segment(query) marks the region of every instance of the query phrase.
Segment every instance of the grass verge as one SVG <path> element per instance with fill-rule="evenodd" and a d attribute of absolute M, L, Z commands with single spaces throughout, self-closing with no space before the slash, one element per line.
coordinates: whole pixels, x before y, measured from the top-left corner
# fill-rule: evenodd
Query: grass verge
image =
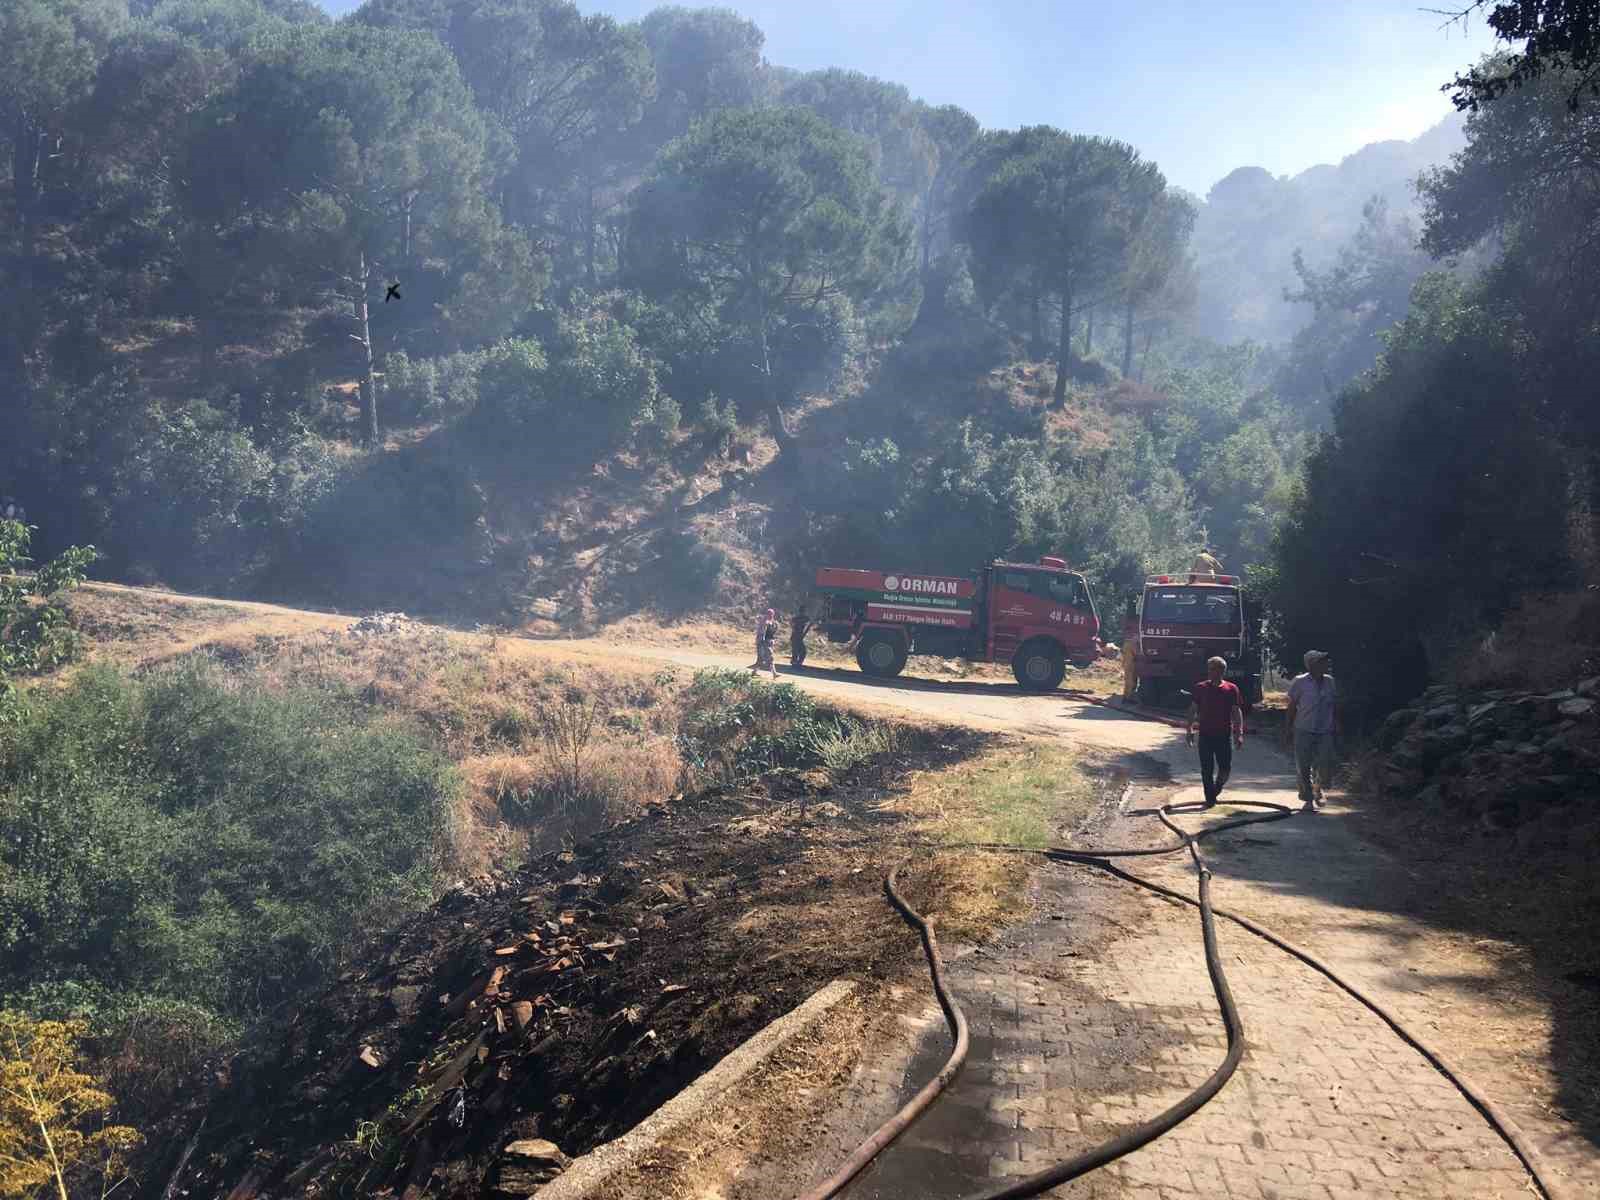
<path fill-rule="evenodd" d="M 1097 799 L 1095 786 L 1076 752 L 1066 744 L 998 738 L 971 758 L 944 769 L 913 771 L 897 807 L 913 818 L 915 834 L 953 847 L 934 857 L 918 890 L 936 911 L 939 927 L 951 936 L 982 942 L 1019 917 L 1028 875 L 1035 864 L 1031 856 L 955 848 L 970 843 L 994 843 L 1040 849 L 1059 842 L 1090 813 Z"/>

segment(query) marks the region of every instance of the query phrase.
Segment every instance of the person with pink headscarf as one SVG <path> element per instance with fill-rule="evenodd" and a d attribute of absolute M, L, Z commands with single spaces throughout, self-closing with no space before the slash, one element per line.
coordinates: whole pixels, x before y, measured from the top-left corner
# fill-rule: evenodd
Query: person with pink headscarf
<path fill-rule="evenodd" d="M 774 644 L 777 628 L 776 614 L 774 609 L 768 608 L 758 621 L 756 632 L 756 662 L 751 669 L 758 673 L 763 669 L 769 670 L 773 679 L 777 678 L 777 674 L 774 655 Z"/>

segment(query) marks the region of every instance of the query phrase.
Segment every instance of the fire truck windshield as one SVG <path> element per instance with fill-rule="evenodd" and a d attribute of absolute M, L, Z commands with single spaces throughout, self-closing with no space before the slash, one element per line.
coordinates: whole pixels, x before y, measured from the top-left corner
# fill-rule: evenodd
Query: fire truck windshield
<path fill-rule="evenodd" d="M 1144 594 L 1143 619 L 1146 623 L 1216 625 L 1237 628 L 1239 621 L 1237 595 L 1231 592 L 1204 588 L 1173 588 L 1169 589 L 1151 589 Z"/>

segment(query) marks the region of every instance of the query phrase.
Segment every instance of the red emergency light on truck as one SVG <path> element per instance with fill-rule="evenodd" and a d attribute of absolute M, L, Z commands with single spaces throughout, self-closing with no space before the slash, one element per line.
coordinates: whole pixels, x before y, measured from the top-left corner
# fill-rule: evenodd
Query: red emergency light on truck
<path fill-rule="evenodd" d="M 823 602 L 815 623 L 834 644 L 857 639 L 857 662 L 865 673 L 886 678 L 899 674 L 911 654 L 961 658 L 977 662 L 1009 661 L 1019 685 L 1030 690 L 1051 690 L 1061 683 L 1067 664 L 1086 665 L 1100 655 L 1099 620 L 1086 580 L 1060 559 L 1046 557 L 1031 565 L 996 561 L 967 576 L 825 567 L 816 572 L 816 588 Z"/>

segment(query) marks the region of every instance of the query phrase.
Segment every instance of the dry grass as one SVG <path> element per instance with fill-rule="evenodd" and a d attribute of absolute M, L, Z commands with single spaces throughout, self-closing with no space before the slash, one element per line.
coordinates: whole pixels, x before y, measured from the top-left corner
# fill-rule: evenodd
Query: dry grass
<path fill-rule="evenodd" d="M 1121 695 L 1123 683 L 1120 660 L 1112 658 L 1100 658 L 1088 667 L 1070 670 L 1063 684 L 1067 688 L 1086 690 L 1096 695 Z"/>
<path fill-rule="evenodd" d="M 894 807 L 914 818 L 917 835 L 950 844 L 991 843 L 1038 848 L 1056 844 L 1091 811 L 1097 794 L 1075 753 L 1062 743 L 999 739 L 975 757 L 946 770 L 912 772 Z M 1015 918 L 1033 862 L 1027 855 L 966 851 L 937 855 L 923 875 L 925 893 L 936 907 L 940 927 L 959 937 L 980 942 Z"/>
<path fill-rule="evenodd" d="M 92 641 L 91 658 L 138 671 L 202 653 L 270 688 L 333 688 L 428 729 L 462 771 L 468 785 L 457 804 L 445 857 L 448 868 L 467 873 L 514 861 L 517 856 L 638 812 L 645 804 L 668 797 L 678 782 L 680 760 L 670 738 L 677 726 L 676 681 L 683 673 L 642 662 L 574 657 L 526 641 L 417 626 L 398 634 L 357 636 L 347 632 L 353 618 L 256 605 L 200 602 L 99 587 L 73 596 L 73 613 Z M 600 719 L 579 765 L 583 786 L 573 795 L 539 730 L 539 707 L 561 704 L 573 694 L 592 702 Z"/>
<path fill-rule="evenodd" d="M 466 759 L 459 765 L 466 784 L 454 849 L 456 869 L 469 873 L 518 862 L 611 823 L 636 817 L 649 805 L 664 800 L 682 785 L 682 764 L 675 747 L 667 738 L 637 739 L 600 737 L 589 748 L 582 758 L 580 785 L 575 792 L 569 787 L 564 764 L 557 763 L 549 752 L 483 754 Z"/>
<path fill-rule="evenodd" d="M 270 687 L 328 687 L 427 728 L 457 764 L 466 782 L 454 812 L 445 865 L 464 875 L 504 865 L 616 821 L 694 785 L 673 740 L 683 716 L 679 693 L 693 672 L 593 649 L 417 626 L 406 632 L 372 636 L 350 635 L 351 618 L 256 606 L 207 604 L 127 592 L 79 596 L 80 618 L 96 630 L 96 655 L 139 669 L 202 652 Z M 1055 744 L 1000 742 L 954 769 L 916 770 L 915 745 L 926 739 L 891 721 L 873 720 L 860 736 L 834 748 L 831 776 L 840 777 L 867 759 L 896 758 L 913 769 L 898 772 L 888 806 L 912 817 L 915 836 L 943 841 L 1048 845 L 1086 813 L 1093 792 L 1072 753 Z M 965 852 L 939 856 L 919 877 L 918 891 L 953 937 L 981 939 L 1012 919 L 1030 864 L 1025 857 Z M 539 731 L 538 710 L 576 694 L 597 705 L 602 715 L 580 757 L 578 788 Z M 612 631 L 633 640 L 701 651 L 745 653 L 748 632 L 707 620 L 660 626 L 635 619 Z M 963 677 L 1009 677 L 1006 667 L 927 660 L 923 674 Z M 813 662 L 844 661 L 839 648 L 812 641 Z"/>
<path fill-rule="evenodd" d="M 1576 676 L 1600 673 L 1600 592 L 1579 591 L 1526 596 L 1506 617 L 1498 630 L 1464 639 L 1447 660 L 1441 679 L 1468 688 L 1506 688 L 1547 689 L 1569 684 Z"/>
<path fill-rule="evenodd" d="M 77 626 L 89 639 L 91 659 L 128 667 L 140 667 L 170 655 L 181 654 L 198 639 L 210 638 L 219 628 L 240 621 L 248 614 L 231 604 L 170 600 L 127 589 L 88 584 L 68 597 L 68 607 Z"/>
<path fill-rule="evenodd" d="M 627 642 L 639 645 L 677 649 L 693 652 L 728 654 L 753 653 L 754 633 L 754 619 L 750 631 L 743 631 L 730 624 L 697 618 L 670 621 L 641 614 L 633 614 L 606 625 L 599 635 L 609 641 Z"/>

